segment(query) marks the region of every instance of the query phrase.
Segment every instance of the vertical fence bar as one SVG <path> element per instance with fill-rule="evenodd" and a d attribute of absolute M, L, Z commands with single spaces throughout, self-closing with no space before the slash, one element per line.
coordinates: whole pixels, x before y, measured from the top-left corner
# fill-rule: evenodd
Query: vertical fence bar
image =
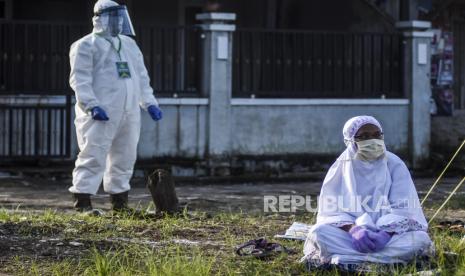
<path fill-rule="evenodd" d="M 15 44 L 16 36 L 16 25 L 14 24 L 12 24 L 12 29 L 10 33 L 11 37 L 11 59 L 10 57 L 11 63 L 11 89 L 14 91 L 18 90 L 17 89 L 16 82 L 15 84 L 16 76 L 16 72 L 15 74 L 16 68 L 16 42 Z"/>
<path fill-rule="evenodd" d="M 0 133 L 0 139 L 1 145 L 0 143 L 1 149 L 1 155 L 7 155 L 6 150 L 7 150 L 7 146 L 6 129 L 6 115 L 5 108 L 1 106 L 0 107 L 0 123 L 2 127 Z"/>
<path fill-rule="evenodd" d="M 4 44 L 5 38 L 5 24 L 0 22 L 0 92 L 4 91 L 6 90 L 5 83 L 5 78 L 6 80 L 5 74 L 5 70 L 4 66 L 5 62 L 5 55 L 6 53 Z"/>
<path fill-rule="evenodd" d="M 172 49 L 171 60 L 172 65 L 171 72 L 172 76 L 171 77 L 171 91 L 172 89 L 175 93 L 177 89 L 177 75 L 178 77 L 177 70 L 177 49 L 178 51 L 177 44 L 177 34 L 176 29 L 174 29 L 171 34 L 172 36 L 172 47 L 169 47 Z"/>
<path fill-rule="evenodd" d="M 36 108 L 35 110 L 34 121 L 34 155 L 37 156 L 39 155 L 40 141 L 40 118 L 40 109 Z"/>
<path fill-rule="evenodd" d="M 27 109 L 23 108 L 21 110 L 21 126 L 20 130 L 21 140 L 21 149 L 20 153 L 21 155 L 25 155 L 26 143 L 26 110 Z"/>
<path fill-rule="evenodd" d="M 409 95 L 404 95 L 403 86 L 403 81 L 402 83 L 404 71 L 402 64 L 403 64 L 403 39 L 400 34 L 393 37 L 396 38 L 393 40 L 392 45 L 393 52 L 392 65 L 391 71 L 393 76 L 391 81 L 392 85 L 390 90 L 393 94 L 405 97 Z"/>
<path fill-rule="evenodd" d="M 60 156 L 64 156 L 66 155 L 65 150 L 65 134 L 67 130 L 67 126 L 65 122 L 65 115 L 67 110 L 65 105 L 65 107 L 64 108 L 60 108 L 59 111 L 60 117 L 59 124 L 59 128 L 57 129 L 61 130 L 59 133 L 59 154 Z M 67 102 L 67 97 L 65 99 Z"/>
<path fill-rule="evenodd" d="M 164 30 L 160 30 L 161 38 L 161 44 L 160 42 L 161 48 L 161 70 L 162 74 L 161 85 L 161 90 L 164 91 L 168 90 L 166 86 L 167 81 L 167 72 L 170 70 L 167 70 L 167 58 L 165 49 L 166 35 L 166 30 L 162 29 Z"/>
<path fill-rule="evenodd" d="M 51 150 L 52 132 L 52 127 L 51 129 L 52 120 L 51 109 L 47 109 L 46 116 L 47 117 L 46 126 L 47 131 L 46 132 L 46 138 L 47 144 L 45 156 L 49 156 L 51 155 Z"/>
<path fill-rule="evenodd" d="M 71 142 L 70 144 L 71 138 L 71 134 L 72 114 L 72 99 L 70 94 L 69 92 L 66 96 L 66 108 L 67 112 L 66 121 L 66 135 L 65 135 L 67 143 L 66 144 L 66 153 L 65 151 L 66 156 L 71 156 Z"/>
<path fill-rule="evenodd" d="M 9 151 L 9 155 L 11 156 L 15 155 L 13 153 L 13 118 L 13 109 L 9 109 L 9 117 L 8 115 L 9 121 L 9 131 L 8 129 L 9 137 L 9 145 L 10 143 Z"/>

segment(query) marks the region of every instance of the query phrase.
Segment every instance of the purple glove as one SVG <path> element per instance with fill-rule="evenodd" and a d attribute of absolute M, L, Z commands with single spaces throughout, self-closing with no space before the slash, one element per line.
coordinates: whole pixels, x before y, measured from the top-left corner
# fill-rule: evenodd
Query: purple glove
<path fill-rule="evenodd" d="M 371 230 L 368 234 L 369 238 L 372 240 L 375 245 L 375 252 L 381 251 L 391 239 L 391 235 L 390 235 L 386 232 L 382 230 L 378 232 L 371 232 Z"/>
<path fill-rule="evenodd" d="M 103 121 L 108 121 L 109 119 L 106 113 L 103 109 L 98 106 L 97 106 L 91 109 L 91 115 L 94 120 Z"/>
<path fill-rule="evenodd" d="M 373 241 L 369 238 L 369 234 L 371 231 L 360 226 L 355 226 L 350 229 L 349 234 L 351 235 L 352 239 L 352 244 L 354 248 L 355 249 L 360 252 L 365 253 L 373 252 L 375 249 L 375 245 Z"/>
<path fill-rule="evenodd" d="M 162 112 L 158 107 L 154 105 L 150 105 L 147 109 L 148 112 L 154 121 L 156 121 L 161 120 L 163 116 Z"/>

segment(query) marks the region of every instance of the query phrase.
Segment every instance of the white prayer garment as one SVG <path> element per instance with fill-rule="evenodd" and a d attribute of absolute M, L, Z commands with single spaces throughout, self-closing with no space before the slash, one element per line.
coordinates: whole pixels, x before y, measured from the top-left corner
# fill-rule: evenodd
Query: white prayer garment
<path fill-rule="evenodd" d="M 304 246 L 304 256 L 302 260 L 320 263 L 345 264 L 354 264 L 364 262 L 393 263 L 404 263 L 412 260 L 415 256 L 423 254 L 431 248 L 431 241 L 427 233 L 427 223 L 421 208 L 417 193 L 408 169 L 402 160 L 394 154 L 384 149 L 384 155 L 375 161 L 363 161 L 357 157 L 357 146 L 354 137 L 360 128 L 367 124 L 375 125 L 382 131 L 380 123 L 374 118 L 370 116 L 359 116 L 351 119 L 344 125 L 343 134 L 347 149 L 342 153 L 329 170 L 324 180 L 320 194 L 318 208 L 317 223 L 311 228 Z M 365 227 L 373 231 L 383 230 L 394 235 L 381 251 L 370 253 L 361 253 L 353 248 L 351 240 L 351 234 L 340 228 L 349 225 L 356 225 Z"/>

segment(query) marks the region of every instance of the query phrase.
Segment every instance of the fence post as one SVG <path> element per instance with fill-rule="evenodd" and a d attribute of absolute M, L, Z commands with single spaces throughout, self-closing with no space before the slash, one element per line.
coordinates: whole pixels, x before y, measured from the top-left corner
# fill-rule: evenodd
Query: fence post
<path fill-rule="evenodd" d="M 237 15 L 231 13 L 204 13 L 196 15 L 196 19 L 201 21 L 202 35 L 202 51 L 201 90 L 202 96 L 209 97 L 208 124 L 208 137 L 207 154 L 211 175 L 226 175 L 230 173 L 231 139 L 231 106 L 232 84 L 232 34 L 235 29 L 234 21 Z"/>
<path fill-rule="evenodd" d="M 397 23 L 396 27 L 403 32 L 403 44 L 404 48 L 403 55 L 404 95 L 410 100 L 409 115 L 409 151 L 413 168 L 420 168 L 425 166 L 429 158 L 431 129 L 430 110 L 431 84 L 430 86 L 430 60 L 431 54 L 430 49 L 430 45 L 433 33 L 426 30 L 432 27 L 430 22 L 422 21 L 403 21 Z"/>

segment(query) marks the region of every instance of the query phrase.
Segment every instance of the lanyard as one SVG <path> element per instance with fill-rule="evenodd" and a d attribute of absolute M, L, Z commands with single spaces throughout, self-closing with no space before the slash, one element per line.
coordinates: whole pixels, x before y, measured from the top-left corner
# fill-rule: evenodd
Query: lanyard
<path fill-rule="evenodd" d="M 121 40 L 119 36 L 117 36 L 118 40 L 119 40 L 119 44 L 118 48 L 116 48 L 112 40 L 109 39 L 104 37 L 103 38 L 110 43 L 112 47 L 117 53 L 120 61 L 122 60 L 121 58 L 121 54 L 120 54 L 122 46 Z"/>

